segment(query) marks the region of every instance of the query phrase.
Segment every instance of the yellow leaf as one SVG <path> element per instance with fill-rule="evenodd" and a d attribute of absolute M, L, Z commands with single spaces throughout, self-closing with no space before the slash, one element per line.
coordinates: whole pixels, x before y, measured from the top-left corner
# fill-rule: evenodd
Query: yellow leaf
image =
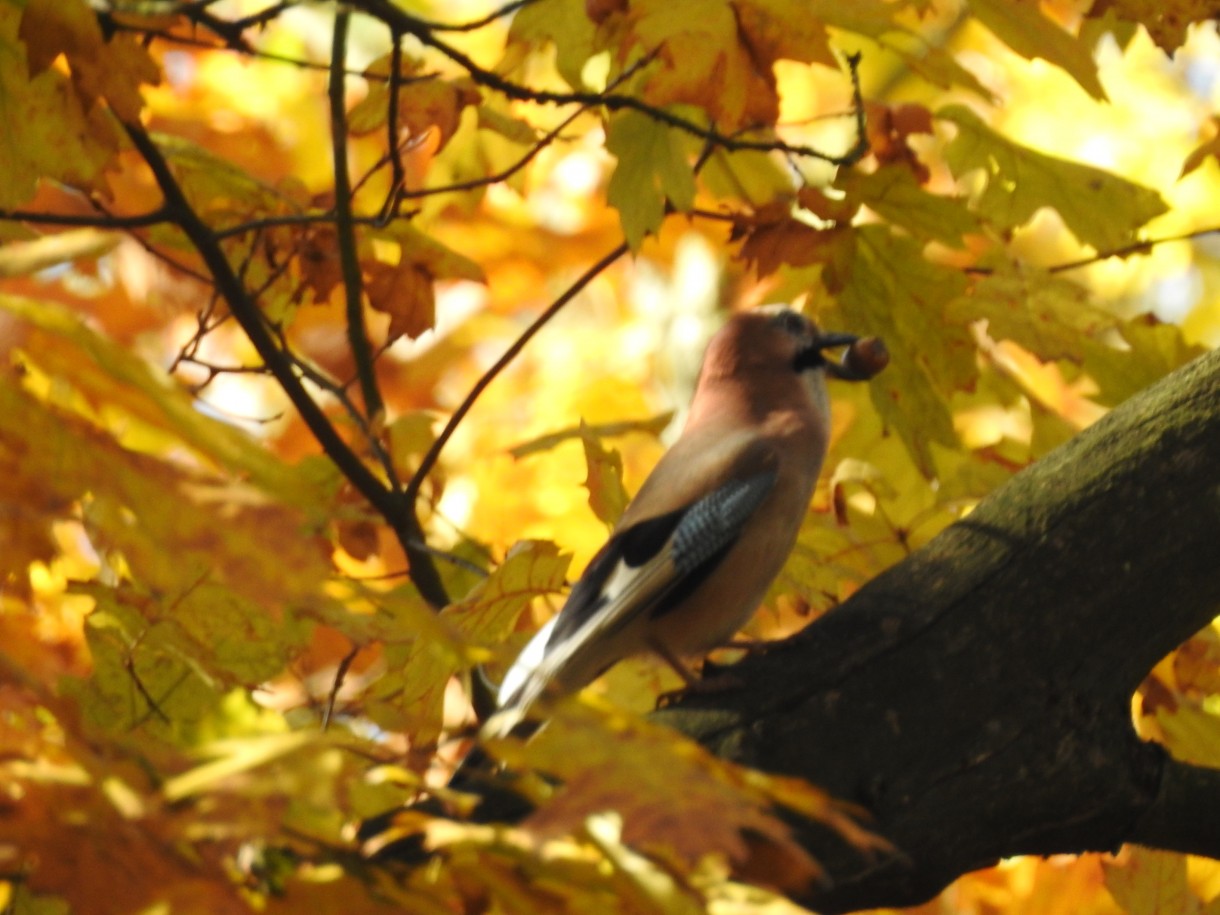
<path fill-rule="evenodd" d="M 1130 915 L 1195 915 L 1199 910 L 1199 901 L 1191 892 L 1187 879 L 1186 859 L 1182 854 L 1135 847 L 1125 850 L 1126 862 L 1103 862 L 1105 884 L 1116 903 Z"/>
<path fill-rule="evenodd" d="M 580 432 L 587 465 L 587 474 L 584 484 L 588 490 L 590 507 L 598 518 L 611 527 L 617 522 L 628 502 L 628 496 L 622 482 L 622 457 L 617 451 L 605 448 L 591 429 L 582 423 Z"/>
<path fill-rule="evenodd" d="M 1084 41 L 1066 31 L 1042 12 L 1039 3 L 1028 0 L 970 0 L 970 6 L 977 18 L 995 35 L 1017 53 L 1028 59 L 1041 58 L 1064 70 L 1096 100 L 1105 101 L 1107 96 L 1098 76 L 1097 67 L 1090 49 Z"/>
<path fill-rule="evenodd" d="M 641 45 L 645 53 L 658 52 L 658 59 L 648 71 L 644 91 L 646 100 L 657 106 L 683 103 L 701 106 L 721 129 L 731 131 L 746 124 L 773 122 L 778 115 L 778 97 L 770 61 L 754 59 L 739 33 L 734 7 L 726 0 L 671 0 L 664 2 L 633 4 L 630 10 L 632 38 Z"/>
<path fill-rule="evenodd" d="M 972 110 L 960 105 L 949 105 L 939 111 L 936 117 L 957 124 L 957 135 L 945 149 L 946 160 L 956 177 L 982 168 L 988 181 L 977 203 L 979 211 L 1003 231 L 1027 222 L 1040 207 L 1049 206 L 1057 210 L 1073 234 L 1083 243 L 1105 252 L 1131 241 L 1137 229 L 1169 209 L 1158 192 L 1103 170 L 1038 152 L 1014 142 L 991 129 Z"/>
<path fill-rule="evenodd" d="M 72 73 L 74 86 L 87 111 L 98 97 L 104 97 L 121 120 L 134 121 L 138 118 L 142 103 L 139 88 L 141 83 L 159 83 L 159 70 L 144 47 L 131 36 L 119 35 L 105 41 L 95 13 L 88 4 L 77 0 L 28 0 L 22 20 L 20 35 L 29 50 L 29 63 L 31 76 L 42 73 L 62 52 Z"/>
<path fill-rule="evenodd" d="M 118 127 L 99 109 L 88 110 L 63 74 L 56 69 L 43 69 L 31 77 L 24 44 L 18 40 L 19 9 L 15 4 L 4 3 L 0 5 L 0 120 L 5 125 L 0 135 L 0 208 L 14 208 L 32 197 L 39 179 L 47 178 L 85 189 L 102 190 L 101 174 L 113 161 L 121 144 Z"/>
<path fill-rule="evenodd" d="M 167 781 L 162 786 L 162 794 L 168 802 L 173 803 L 216 787 L 221 782 L 295 752 L 308 745 L 325 739 L 319 731 L 309 730 L 222 741 L 203 748 L 203 754 L 217 757 Z"/>

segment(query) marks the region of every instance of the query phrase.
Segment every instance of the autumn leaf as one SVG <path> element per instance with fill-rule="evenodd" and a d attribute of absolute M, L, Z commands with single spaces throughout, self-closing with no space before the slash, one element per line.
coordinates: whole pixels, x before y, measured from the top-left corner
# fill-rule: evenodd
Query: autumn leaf
<path fill-rule="evenodd" d="M 457 130 L 462 113 L 467 107 L 478 103 L 481 95 L 471 80 L 446 81 L 433 76 L 414 76 L 419 65 L 407 59 L 399 75 L 404 84 L 399 86 L 397 95 L 398 127 L 416 141 L 433 128 L 437 131 L 437 150 L 443 149 Z M 393 96 L 386 80 L 375 81 L 365 98 L 355 106 L 349 114 L 350 129 L 357 135 L 369 133 L 385 126 L 388 119 L 388 107 Z M 388 73 L 388 58 L 383 58 L 367 69 L 366 73 L 383 76 Z"/>
<path fill-rule="evenodd" d="M 674 732 L 617 714 L 600 714 L 568 705 L 553 725 L 522 749 L 499 746 L 497 752 L 561 779 L 563 785 L 524 824 L 525 829 L 544 837 L 570 832 L 598 811 L 615 810 L 622 818 L 622 840 L 634 848 L 695 863 L 708 854 L 725 854 L 735 867 L 750 868 L 754 855 L 781 856 L 787 865 L 782 876 L 794 889 L 816 878 L 821 868 L 793 842 L 791 834 L 773 809 L 777 798 L 739 769 L 716 758 Z M 800 787 L 802 812 L 848 829 L 848 820 L 825 795 L 806 785 Z"/>
<path fill-rule="evenodd" d="M 367 265 L 368 277 L 365 286 L 371 307 L 389 315 L 391 320 L 387 335 L 389 342 L 404 336 L 414 339 L 435 324 L 435 300 L 434 277 L 422 264 L 408 260 L 393 266 L 377 262 Z"/>
<path fill-rule="evenodd" d="M 977 203 L 980 213 L 1004 230 L 1026 223 L 1040 206 L 1052 206 L 1080 241 L 1106 252 L 1132 240 L 1137 229 L 1169 208 L 1159 193 L 1102 170 L 1037 152 L 1010 141 L 985 125 L 977 115 L 963 106 L 953 105 L 938 111 L 937 118 L 956 124 L 958 133 L 946 149 L 946 160 L 958 177 L 982 168 L 988 182 Z"/>
<path fill-rule="evenodd" d="M 1082 339 L 1099 337 L 1118 323 L 1117 318 L 1090 303 L 1085 289 L 1065 278 L 1053 276 L 1035 268 L 1002 267 L 981 280 L 967 295 L 949 304 L 949 313 L 960 320 L 987 318 L 989 335 L 997 339 L 1011 339 L 1044 360 L 1066 359 L 1083 362 Z"/>
<path fill-rule="evenodd" d="M 850 237 L 843 229 L 817 229 L 795 219 L 789 218 L 776 221 L 770 221 L 748 228 L 744 220 L 739 221 L 737 231 L 745 236 L 738 255 L 744 261 L 754 264 L 760 278 L 772 273 L 784 265 L 798 267 L 821 263 L 832 265 L 841 263 L 844 256 L 850 258 Z"/>
<path fill-rule="evenodd" d="M 1112 13 L 1122 20 L 1143 25 L 1154 42 L 1171 57 L 1184 44 L 1190 25 L 1208 21 L 1215 18 L 1215 6 L 1207 0 L 1124 0 L 1095 0 L 1086 15 L 1095 18 Z"/>
<path fill-rule="evenodd" d="M 967 236 L 983 231 L 980 219 L 962 205 L 962 198 L 934 193 L 921 185 L 916 174 L 902 165 L 882 166 L 870 174 L 853 169 L 841 171 L 834 185 L 845 193 L 847 201 L 856 206 L 863 204 L 893 225 L 903 228 L 917 239 L 940 242 L 954 248 L 964 248 Z"/>
<path fill-rule="evenodd" d="M 1146 913 L 1163 913 L 1167 915 L 1182 915 L 1198 911 L 1197 901 L 1189 888 L 1185 859 L 1167 852 L 1133 847 L 1125 853 L 1123 862 L 1104 862 L 1103 871 L 1106 888 L 1123 911 L 1135 915 Z"/>
<path fill-rule="evenodd" d="M 639 44 L 643 55 L 657 54 L 657 61 L 648 69 L 644 87 L 645 99 L 659 107 L 682 103 L 698 105 L 707 112 L 722 130 L 731 131 L 747 124 L 772 122 L 778 114 L 778 98 L 769 60 L 753 58 L 751 51 L 764 50 L 743 45 L 734 6 L 727 0 L 677 0 L 673 2 L 652 2 L 631 5 L 628 26 L 631 39 Z"/>
<path fill-rule="evenodd" d="M 45 178 L 89 190 L 103 191 L 102 173 L 113 163 L 122 142 L 117 125 L 99 108 L 87 108 L 62 72 L 44 67 L 32 75 L 24 43 L 18 38 L 18 29 L 25 21 L 18 7 L 10 3 L 0 5 L 0 70 L 0 113 L 6 126 L 0 141 L 0 158 L 6 165 L 0 169 L 0 207 L 14 208 L 31 198 L 40 179 Z M 59 8 L 50 0 L 42 0 L 41 10 Z M 66 12 L 76 9 L 77 3 L 64 4 Z M 89 15 L 83 3 L 78 8 Z"/>
<path fill-rule="evenodd" d="M 918 157 L 907 141 L 912 134 L 932 134 L 932 115 L 925 107 L 917 105 L 888 106 L 870 102 L 866 104 L 866 133 L 869 149 L 880 165 L 901 164 L 911 171 L 919 184 L 926 183 L 931 174 Z"/>
<path fill-rule="evenodd" d="M 1072 35 L 1044 14 L 1038 4 L 1019 0 L 970 0 L 970 7 L 977 18 L 994 34 L 1014 51 L 1027 59 L 1042 58 L 1068 72 L 1084 90 L 1097 100 L 1106 100 L 1107 96 L 1098 76 L 1096 64 L 1089 49 L 1081 39 Z"/>
<path fill-rule="evenodd" d="M 589 493 L 589 504 L 595 515 L 611 528 L 617 522 L 628 502 L 628 496 L 622 483 L 622 457 L 617 451 L 605 447 L 591 428 L 582 423 L 580 429 L 580 436 L 584 448 L 588 472 L 584 484 Z"/>
<path fill-rule="evenodd" d="M 542 0 L 524 6 L 514 15 L 510 31 L 510 42 L 525 44 L 553 44 L 558 72 L 570 86 L 577 89 L 584 88 L 583 69 L 590 57 L 596 52 L 595 29 L 594 23 L 586 13 L 586 0 Z"/>
<path fill-rule="evenodd" d="M 24 9 L 19 36 L 27 46 L 30 76 L 35 77 L 46 69 L 58 55 L 64 54 L 72 74 L 72 84 L 86 112 L 98 98 L 105 98 L 120 120 L 133 121 L 137 119 L 142 106 L 139 88 L 142 83 L 157 84 L 161 72 L 145 49 L 130 36 L 122 35 L 104 39 L 96 14 L 87 4 L 76 0 L 29 0 Z"/>
<path fill-rule="evenodd" d="M 619 160 L 606 190 L 608 202 L 618 210 L 626 238 L 633 249 L 638 249 L 644 238 L 658 231 L 669 203 L 679 211 L 686 211 L 693 205 L 695 190 L 694 178 L 677 133 L 662 123 L 639 112 L 627 111 L 612 117 L 608 128 L 607 149 Z"/>
<path fill-rule="evenodd" d="M 924 474 L 934 474 L 933 443 L 954 448 L 958 439 L 945 403 L 945 392 L 966 389 L 974 383 L 975 371 L 971 354 L 973 346 L 965 326 L 945 321 L 946 305 L 964 290 L 965 281 L 958 272 L 925 261 L 919 246 L 879 226 L 864 226 L 855 231 L 855 254 L 838 298 L 843 324 L 859 334 L 882 337 L 891 354 L 889 368 L 869 383 L 872 402 L 885 422 L 903 439 Z"/>

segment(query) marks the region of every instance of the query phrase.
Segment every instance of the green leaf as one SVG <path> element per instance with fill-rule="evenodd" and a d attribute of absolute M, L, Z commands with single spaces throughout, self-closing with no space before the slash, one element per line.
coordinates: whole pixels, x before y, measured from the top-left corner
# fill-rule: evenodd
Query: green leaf
<path fill-rule="evenodd" d="M 509 36 L 509 41 L 530 44 L 552 43 L 555 49 L 556 66 L 563 79 L 574 89 L 580 90 L 585 88 L 582 75 L 586 63 L 595 52 L 596 27 L 587 14 L 584 0 L 541 0 L 526 5 L 514 14 Z"/>
<path fill-rule="evenodd" d="M 791 196 L 792 188 L 791 178 L 771 155 L 753 150 L 730 152 L 718 147 L 707 160 L 700 174 L 700 183 L 715 195 L 738 206 L 744 203 L 758 208 L 782 196 Z"/>
<path fill-rule="evenodd" d="M 608 128 L 607 149 L 619 160 L 607 189 L 608 202 L 618 210 L 626 238 L 633 251 L 638 250 L 645 236 L 655 233 L 664 219 L 667 202 L 680 212 L 688 211 L 694 204 L 695 181 L 680 138 L 676 131 L 640 112 L 626 111 L 611 117 Z"/>
<path fill-rule="evenodd" d="M 1118 328 L 1122 341 L 1118 347 L 1109 341 L 1086 339 L 1082 341 L 1085 368 L 1101 389 L 1096 400 L 1107 405 L 1116 405 L 1202 353 L 1202 347 L 1186 343 L 1179 326 L 1162 323 L 1152 316 L 1143 315 L 1121 323 Z"/>
<path fill-rule="evenodd" d="M 981 229 L 978 217 L 969 211 L 965 200 L 931 193 L 921 186 L 910 169 L 899 165 L 886 165 L 869 174 L 853 170 L 842 170 L 834 183 L 852 200 L 864 204 L 893 225 L 905 229 L 918 239 L 925 241 L 935 240 L 952 247 L 964 248 L 964 235 L 980 233 Z"/>
<path fill-rule="evenodd" d="M 1065 359 L 1080 363 L 1083 359 L 1082 341 L 1086 338 L 1095 339 L 1119 322 L 1116 317 L 1092 304 L 1086 290 L 1072 281 L 1033 267 L 1028 267 L 1005 260 L 997 264 L 995 272 L 984 278 L 968 293 L 950 304 L 948 313 L 957 323 L 986 318 L 990 336 L 997 339 L 1011 339 L 1043 360 Z"/>
<path fill-rule="evenodd" d="M 957 178 L 979 168 L 986 174 L 986 186 L 976 203 L 980 212 L 1003 232 L 1027 222 L 1041 206 L 1051 207 L 1059 212 L 1067 226 L 1080 241 L 1100 251 L 1111 251 L 1132 240 L 1137 229 L 1169 208 L 1158 192 L 1099 169 L 1040 153 L 1009 140 L 987 126 L 974 112 L 964 106 L 952 105 L 939 110 L 937 117 L 957 125 L 957 136 L 946 146 L 945 158 Z"/>
<path fill-rule="evenodd" d="M 915 240 L 894 235 L 886 226 L 873 225 L 856 228 L 856 253 L 838 299 L 844 328 L 857 334 L 881 336 L 892 355 L 888 368 L 869 383 L 873 403 L 885 422 L 902 437 L 920 469 L 929 478 L 936 475 L 931 444 L 935 443 L 957 449 L 959 442 L 946 404 L 950 392 L 969 388 L 975 379 L 974 345 L 966 326 L 948 321 L 945 306 L 965 290 L 965 280 L 960 272 L 925 261 Z"/>
<path fill-rule="evenodd" d="M 1107 101 L 1107 96 L 1098 76 L 1097 67 L 1088 45 L 1078 37 L 1069 33 L 1042 13 L 1039 3 L 1028 0 L 969 0 L 969 4 L 977 19 L 1014 51 L 1027 59 L 1041 58 L 1068 73 L 1087 92 L 1098 101 Z"/>

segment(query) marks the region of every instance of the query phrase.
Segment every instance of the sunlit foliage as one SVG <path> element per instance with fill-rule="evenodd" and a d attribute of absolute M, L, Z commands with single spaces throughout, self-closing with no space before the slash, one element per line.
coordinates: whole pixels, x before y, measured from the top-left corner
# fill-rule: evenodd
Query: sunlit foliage
<path fill-rule="evenodd" d="M 636 717 L 677 682 L 646 659 L 621 665 L 534 743 L 492 748 L 528 776 L 535 814 L 511 828 L 406 814 L 394 829 L 426 833 L 437 856 L 406 875 L 367 860 L 354 826 L 444 781 L 471 733 L 469 671 L 483 664 L 493 677 L 564 593 L 680 421 L 704 341 L 729 309 L 786 300 L 831 328 L 884 337 L 893 362 L 873 383 L 835 389 L 835 441 L 798 547 L 749 634 L 776 638 L 802 626 L 965 514 L 988 493 L 1132 394 L 1220 341 L 1220 250 L 1217 246 L 1220 48 L 1210 4 L 1007 0 L 524 0 L 499 9 L 485 3 L 0 0 L 0 575 L 0 904 L 16 912 L 789 912 L 782 891 L 819 873 L 773 810 L 779 803 L 872 842 L 815 787 L 740 768 Z M 958 881 L 927 912 L 1148 912 L 1195 912 L 1220 895 L 1220 866 L 1167 853 L 1127 850 L 1112 859 L 1016 860 Z M 1134 705 L 1140 732 L 1183 758 L 1219 766 L 1220 636 L 1208 629 L 1155 669 Z"/>

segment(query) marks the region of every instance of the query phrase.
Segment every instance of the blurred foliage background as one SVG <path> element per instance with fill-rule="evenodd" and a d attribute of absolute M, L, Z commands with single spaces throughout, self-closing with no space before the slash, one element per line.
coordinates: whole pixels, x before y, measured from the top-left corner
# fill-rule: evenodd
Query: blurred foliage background
<path fill-rule="evenodd" d="M 1139 389 L 1220 341 L 1219 166 L 1220 40 L 1206 4 L 1003 0 L 713 0 L 354 2 L 0 0 L 0 349 L 0 768 L 0 900 L 13 912 L 419 911 L 780 912 L 796 908 L 750 879 L 744 827 L 786 840 L 768 805 L 782 795 L 833 821 L 839 814 L 818 792 L 745 773 L 633 718 L 676 682 L 648 659 L 622 664 L 554 724 L 555 745 L 502 750 L 525 770 L 562 771 L 583 754 L 588 772 L 561 792 L 536 784 L 539 813 L 514 830 L 415 817 L 439 855 L 406 877 L 367 862 L 352 826 L 445 780 L 472 725 L 463 675 L 477 662 L 495 674 L 558 602 L 679 425 L 706 339 L 730 310 L 785 300 L 832 329 L 883 336 L 894 363 L 871 384 L 835 387 L 835 441 L 800 543 L 749 634 L 769 639 L 798 629 L 964 514 L 987 493 Z M 1202 912 L 1218 908 L 1220 865 L 1167 853 L 1127 850 L 1112 858 L 1017 859 L 959 880 L 925 912 Z M 1157 667 L 1132 705 L 1141 733 L 1191 761 L 1220 765 L 1218 636 L 1208 629 Z M 450 604 L 438 615 L 405 569 L 433 561 Z M 288 377 L 335 435 L 323 448 L 284 383 Z M 239 297 L 219 283 L 200 236 L 230 265 Z M 497 362 L 549 308 L 555 313 L 498 372 Z M 369 476 L 362 486 L 335 455 L 342 447 Z"/>

